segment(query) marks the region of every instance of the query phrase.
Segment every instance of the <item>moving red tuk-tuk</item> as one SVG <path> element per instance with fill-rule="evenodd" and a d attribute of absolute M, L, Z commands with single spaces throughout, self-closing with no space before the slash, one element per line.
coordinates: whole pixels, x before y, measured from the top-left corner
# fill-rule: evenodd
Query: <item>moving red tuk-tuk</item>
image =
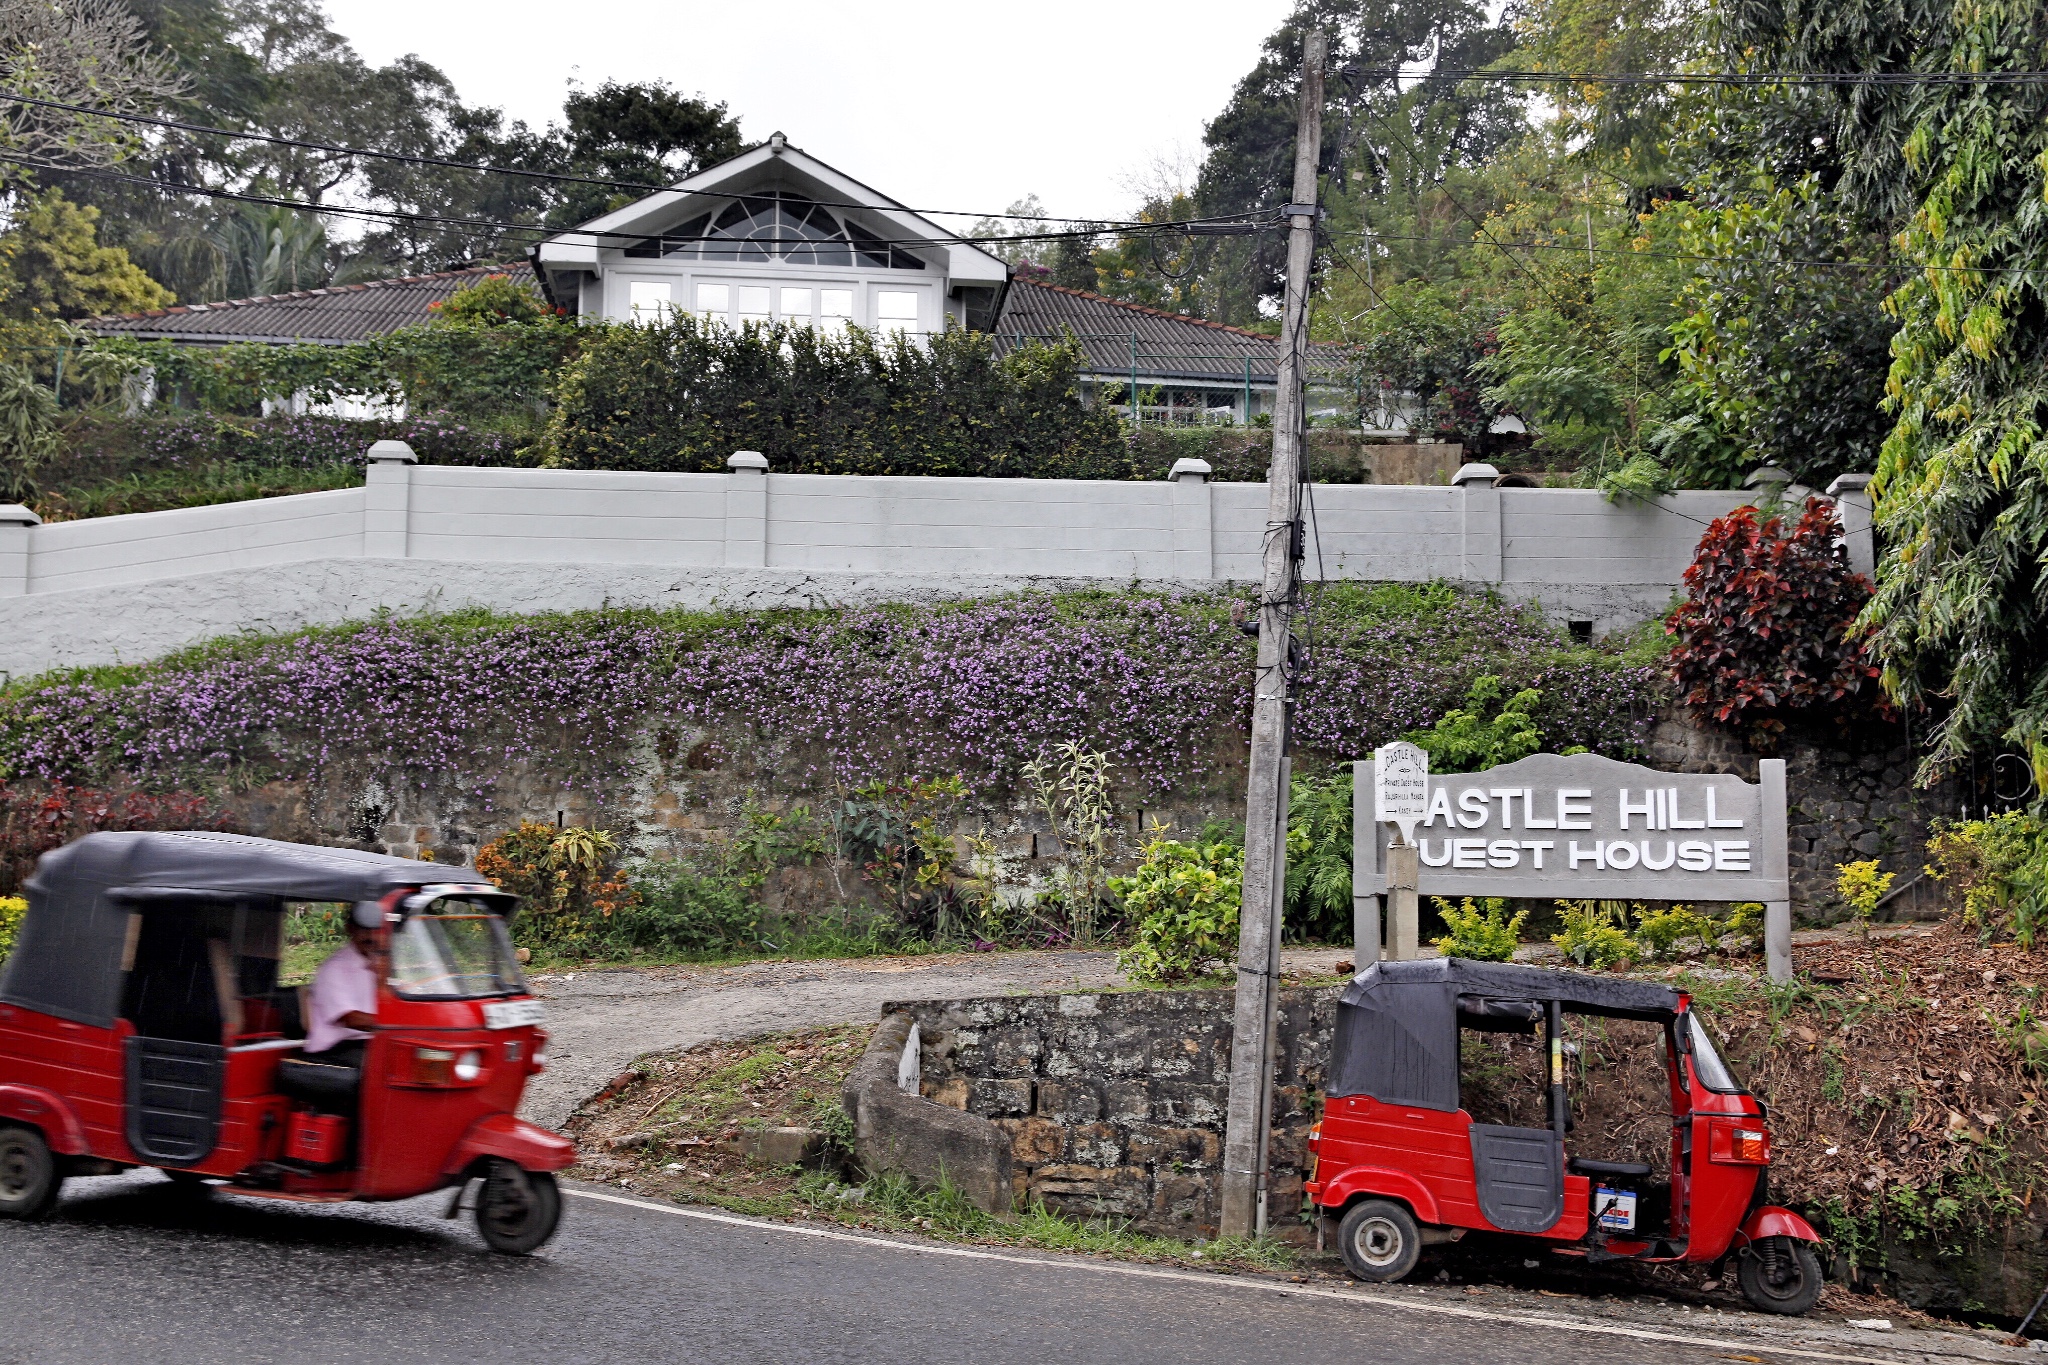
<path fill-rule="evenodd" d="M 236 1194 L 295 1201 L 397 1200 L 452 1186 L 451 1219 L 469 1200 L 485 1243 L 508 1255 L 532 1252 L 555 1231 L 561 1200 L 552 1174 L 575 1161 L 571 1142 L 514 1116 L 526 1082 L 543 1067 L 542 1007 L 528 992 L 505 927 L 517 901 L 468 872 L 379 855 L 213 832 L 95 833 L 45 855 L 26 887 L 29 908 L 0 983 L 0 1216 L 38 1218 L 54 1210 L 64 1178 L 155 1165 L 191 1190 L 216 1181 Z M 286 910 L 293 903 L 341 903 L 389 957 L 360 1071 L 303 1058 L 300 992 L 278 986 Z"/>
<path fill-rule="evenodd" d="M 1771 1145 L 1763 1104 L 1733 1081 L 1685 993 L 1654 983 L 1518 965 L 1439 959 L 1371 964 L 1340 997 L 1323 1115 L 1311 1131 L 1308 1194 L 1321 1213 L 1339 1219 L 1339 1247 L 1350 1271 L 1361 1279 L 1393 1282 L 1412 1272 L 1424 1245 L 1456 1242 L 1469 1231 L 1517 1234 L 1587 1261 L 1716 1262 L 1735 1256 L 1741 1292 L 1759 1310 L 1805 1313 L 1819 1297 L 1822 1279 L 1814 1229 L 1796 1213 L 1765 1203 Z M 1572 1157 L 1562 1015 L 1570 1013 L 1661 1024 L 1671 1123 L 1668 1164 L 1661 1174 L 1649 1162 L 1590 1160 Z M 1485 1055 L 1466 1048 L 1467 1033 L 1535 1035 L 1542 1032 L 1547 1060 L 1539 1096 L 1547 1127 L 1477 1123 L 1461 1104 L 1461 1060 Z"/>

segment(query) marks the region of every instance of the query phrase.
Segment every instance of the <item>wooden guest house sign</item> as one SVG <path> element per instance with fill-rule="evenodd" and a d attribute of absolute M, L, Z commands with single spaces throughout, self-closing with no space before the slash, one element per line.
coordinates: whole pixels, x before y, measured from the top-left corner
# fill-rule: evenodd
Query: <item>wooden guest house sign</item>
<path fill-rule="evenodd" d="M 1757 784 L 1726 775 L 1669 773 L 1593 755 L 1539 754 L 1477 773 L 1427 775 L 1423 813 L 1413 829 L 1420 862 L 1417 890 L 1422 895 L 1780 903 L 1789 901 L 1785 772 L 1783 760 L 1762 760 Z M 1392 830 L 1374 819 L 1376 776 L 1371 760 L 1356 764 L 1354 796 L 1354 896 L 1383 895 L 1387 888 L 1385 851 Z"/>

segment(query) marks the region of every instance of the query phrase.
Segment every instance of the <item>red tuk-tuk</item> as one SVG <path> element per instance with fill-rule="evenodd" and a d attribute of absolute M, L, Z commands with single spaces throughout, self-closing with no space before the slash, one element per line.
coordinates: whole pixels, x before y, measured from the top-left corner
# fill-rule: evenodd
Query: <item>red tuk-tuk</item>
<path fill-rule="evenodd" d="M 1713 1263 L 1734 1255 L 1742 1293 L 1759 1310 L 1791 1314 L 1807 1312 L 1822 1290 L 1817 1233 L 1800 1215 L 1764 1202 L 1771 1147 L 1764 1105 L 1734 1082 L 1685 994 L 1655 983 L 1509 964 L 1439 959 L 1373 963 L 1340 996 L 1323 1116 L 1311 1131 L 1308 1194 L 1321 1214 L 1339 1219 L 1339 1246 L 1349 1270 L 1361 1279 L 1393 1282 L 1412 1272 L 1425 1245 L 1455 1242 L 1471 1231 L 1513 1234 L 1547 1243 L 1551 1252 L 1597 1261 Z M 1660 1175 L 1650 1162 L 1573 1158 L 1562 1016 L 1568 1013 L 1660 1024 L 1672 1123 L 1667 1167 Z M 1549 1120 L 1543 1128 L 1477 1122 L 1461 1103 L 1461 1063 L 1485 1058 L 1483 1033 L 1534 1036 L 1541 1030 L 1547 1061 L 1534 1096 Z"/>
<path fill-rule="evenodd" d="M 448 1217 L 472 1200 L 480 1235 L 496 1251 L 523 1255 L 544 1243 L 559 1222 L 560 1196 L 552 1174 L 576 1159 L 569 1140 L 514 1117 L 527 1079 L 543 1068 L 542 1008 L 525 985 L 505 925 L 517 902 L 470 873 L 381 855 L 207 832 L 95 833 L 45 855 L 26 887 L 29 908 L 0 983 L 0 1216 L 38 1218 L 54 1210 L 64 1178 L 154 1165 L 191 1190 L 217 1182 L 235 1194 L 293 1201 L 397 1200 L 455 1186 Z M 300 992 L 277 986 L 287 908 L 305 903 L 340 903 L 389 959 L 359 1071 L 304 1058 Z"/>

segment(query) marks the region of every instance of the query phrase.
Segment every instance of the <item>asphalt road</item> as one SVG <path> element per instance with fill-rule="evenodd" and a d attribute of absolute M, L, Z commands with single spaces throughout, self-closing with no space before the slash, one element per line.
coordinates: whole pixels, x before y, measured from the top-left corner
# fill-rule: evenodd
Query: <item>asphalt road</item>
<path fill-rule="evenodd" d="M 191 1201 L 150 1172 L 73 1182 L 51 1222 L 0 1226 L 0 1365 L 110 1365 L 114 1362 L 389 1363 L 522 1359 L 552 1362 L 1031 1362 L 1343 1361 L 1595 1365 L 1799 1358 L 1699 1332 L 1682 1339 L 1484 1314 L 1402 1288 L 1361 1293 L 1326 1280 L 1307 1287 L 1027 1253 L 993 1255 L 759 1226 L 706 1213 L 689 1216 L 588 1194 L 568 1197 L 562 1233 L 538 1256 L 514 1260 L 485 1251 L 469 1223 L 439 1220 L 445 1196 L 382 1206 L 301 1206 L 222 1196 Z"/>

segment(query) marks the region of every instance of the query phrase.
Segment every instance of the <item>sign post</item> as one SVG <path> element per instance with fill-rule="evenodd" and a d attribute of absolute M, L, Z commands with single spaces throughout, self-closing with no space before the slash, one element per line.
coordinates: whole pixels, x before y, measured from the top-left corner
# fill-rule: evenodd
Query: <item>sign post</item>
<path fill-rule="evenodd" d="M 1374 797 L 1375 825 L 1394 825 L 1399 833 L 1389 846 L 1387 959 L 1412 960 L 1419 955 L 1419 868 L 1415 838 L 1415 827 L 1426 818 L 1428 801 L 1428 753 L 1411 743 L 1400 742 L 1377 749 L 1374 758 Z"/>
<path fill-rule="evenodd" d="M 1390 898 L 1388 957 L 1403 952 L 1399 901 L 1425 895 L 1763 903 L 1766 913 L 1766 966 L 1771 980 L 1792 978 L 1786 781 L 1784 760 L 1761 759 L 1755 784 L 1724 774 L 1664 772 L 1595 755 L 1538 754 L 1478 773 L 1422 774 L 1425 795 L 1419 815 L 1410 820 L 1380 778 L 1398 762 L 1391 746 L 1356 767 L 1355 805 L 1362 809 L 1371 790 L 1375 821 L 1355 820 L 1353 892 L 1357 908 L 1381 895 Z"/>

